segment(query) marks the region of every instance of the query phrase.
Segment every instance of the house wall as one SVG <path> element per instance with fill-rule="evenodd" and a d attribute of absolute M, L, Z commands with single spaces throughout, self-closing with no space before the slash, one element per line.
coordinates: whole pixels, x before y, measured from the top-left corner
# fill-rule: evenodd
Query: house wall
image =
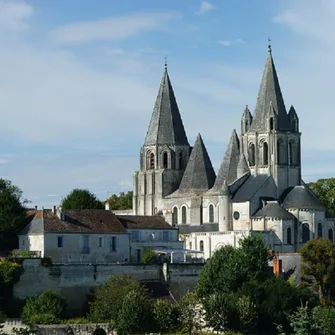
<path fill-rule="evenodd" d="M 79 263 L 83 262 L 88 263 L 112 263 L 129 261 L 129 234 L 88 234 L 66 233 L 46 233 L 44 238 L 45 244 L 45 257 L 51 257 L 54 263 Z M 112 251 L 110 247 L 110 238 L 116 237 L 116 250 Z M 84 250 L 84 236 L 89 236 L 89 250 Z M 63 237 L 63 247 L 58 247 L 58 237 Z M 99 238 L 103 239 L 101 247 L 99 245 Z"/>
<path fill-rule="evenodd" d="M 44 257 L 44 235 L 42 234 L 36 234 L 32 235 L 19 235 L 19 249 L 21 250 L 40 251 L 41 253 L 41 257 Z"/>

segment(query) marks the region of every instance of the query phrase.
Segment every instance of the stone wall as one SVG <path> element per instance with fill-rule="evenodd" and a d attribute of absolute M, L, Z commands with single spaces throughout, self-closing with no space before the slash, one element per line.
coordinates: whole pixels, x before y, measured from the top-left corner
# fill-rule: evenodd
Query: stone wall
<path fill-rule="evenodd" d="M 188 289 L 192 289 L 197 281 L 198 275 L 203 264 L 168 264 L 168 275 L 163 275 L 164 272 L 161 265 L 139 265 L 119 264 L 97 265 L 84 264 L 56 265 L 47 268 L 40 265 L 40 259 L 26 259 L 23 264 L 25 270 L 21 277 L 19 282 L 14 286 L 14 296 L 19 299 L 23 299 L 38 295 L 47 290 L 52 290 L 58 292 L 65 297 L 71 309 L 77 314 L 81 312 L 85 307 L 87 299 L 93 294 L 95 289 L 106 282 L 111 276 L 116 275 L 129 274 L 139 281 L 145 283 L 162 282 L 171 287 L 171 293 L 177 299 Z"/>

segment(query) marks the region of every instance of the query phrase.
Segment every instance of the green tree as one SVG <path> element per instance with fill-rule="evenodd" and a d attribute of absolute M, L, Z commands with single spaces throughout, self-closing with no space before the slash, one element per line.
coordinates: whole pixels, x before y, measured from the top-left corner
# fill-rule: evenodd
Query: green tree
<path fill-rule="evenodd" d="M 196 288 L 197 294 L 201 298 L 214 294 L 224 292 L 228 293 L 235 292 L 246 282 L 250 280 L 263 280 L 272 276 L 268 263 L 269 259 L 267 247 L 259 235 L 253 235 L 242 240 L 239 248 L 235 248 L 231 246 L 225 246 L 218 249 L 206 263 L 200 273 Z"/>
<path fill-rule="evenodd" d="M 151 248 L 145 248 L 142 253 L 141 260 L 142 263 L 145 264 L 154 264 L 156 260 L 156 255 Z"/>
<path fill-rule="evenodd" d="M 116 325 L 117 333 L 120 335 L 127 335 L 132 334 L 143 333 L 152 330 L 152 311 L 153 313 L 152 303 L 148 295 L 144 291 L 136 290 L 131 290 L 123 299 L 122 307 L 118 316 Z"/>
<path fill-rule="evenodd" d="M 133 291 L 142 291 L 144 294 L 146 291 L 132 276 L 126 275 L 118 276 L 114 275 L 103 285 L 99 287 L 96 291 L 94 301 L 90 302 L 90 306 L 89 319 L 94 322 L 111 322 L 114 324 L 116 324 L 120 310 L 121 310 L 124 299 L 128 292 Z"/>
<path fill-rule="evenodd" d="M 302 259 L 302 270 L 303 280 L 305 284 L 311 286 L 319 295 L 321 305 L 329 306 L 335 302 L 335 247 L 331 241 L 322 238 L 318 238 L 307 242 L 300 250 L 300 252 Z"/>
<path fill-rule="evenodd" d="M 189 292 L 185 294 L 179 302 L 180 318 L 181 328 L 182 332 L 189 335 L 196 334 L 200 332 L 202 328 L 204 323 L 203 318 L 202 307 L 199 300 L 197 296 L 194 292 Z"/>
<path fill-rule="evenodd" d="M 333 307 L 320 307 L 320 306 L 313 309 L 313 314 L 314 322 L 318 324 L 319 326 L 320 331 L 322 335 L 335 335 L 335 308 Z"/>
<path fill-rule="evenodd" d="M 335 215 L 335 178 L 330 178 L 326 179 L 320 179 L 315 182 L 312 182 L 308 183 L 308 186 L 314 193 L 332 215 Z"/>
<path fill-rule="evenodd" d="M 132 191 L 128 191 L 127 193 L 122 192 L 118 195 L 114 194 L 107 199 L 106 202 L 108 202 L 110 205 L 110 209 L 113 210 L 121 210 L 132 209 L 132 201 L 133 193 Z"/>
<path fill-rule="evenodd" d="M 155 303 L 153 308 L 155 322 L 157 326 L 159 331 L 163 333 L 171 332 L 179 328 L 179 313 L 178 306 L 172 303 L 167 300 L 162 299 L 158 299 Z"/>
<path fill-rule="evenodd" d="M 62 202 L 61 204 L 64 209 L 103 209 L 103 205 L 102 202 L 97 199 L 95 195 L 88 190 L 82 189 L 73 189 L 64 199 L 63 197 Z"/>
<path fill-rule="evenodd" d="M 18 282 L 22 273 L 24 272 L 23 266 L 22 265 L 15 262 L 10 261 L 6 259 L 2 259 L 1 261 L 0 259 L 0 284 L 8 285 L 12 285 Z"/>
<path fill-rule="evenodd" d="M 48 322 L 53 323 L 60 323 L 60 321 L 66 317 L 67 313 L 67 305 L 65 300 L 59 293 L 48 290 L 36 297 L 30 298 L 27 301 L 24 307 L 22 315 L 23 318 L 27 324 L 35 324 Z"/>
<path fill-rule="evenodd" d="M 320 335 L 320 329 L 318 323 L 317 323 L 312 311 L 309 309 L 307 303 L 305 306 L 301 306 L 297 308 L 299 309 L 293 313 L 294 314 L 288 316 L 289 319 L 294 332 L 294 335 Z"/>
<path fill-rule="evenodd" d="M 246 334 L 253 334 L 255 329 L 256 329 L 258 322 L 258 314 L 255 303 L 252 300 L 249 296 L 242 295 L 237 299 L 236 304 L 236 308 L 239 321 L 238 329 L 243 333 Z"/>
<path fill-rule="evenodd" d="M 14 185 L 8 180 L 0 179 L 0 250 L 8 250 L 14 249 L 18 247 L 18 242 L 17 235 L 28 223 L 28 219 L 26 213 L 26 209 L 25 205 L 27 201 L 22 199 L 22 191 L 18 187 Z"/>

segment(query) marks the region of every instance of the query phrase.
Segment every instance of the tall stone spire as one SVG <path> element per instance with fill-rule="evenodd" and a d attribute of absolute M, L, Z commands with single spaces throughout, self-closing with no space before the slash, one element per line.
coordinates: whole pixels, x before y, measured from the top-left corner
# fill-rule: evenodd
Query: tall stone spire
<path fill-rule="evenodd" d="M 252 124 L 249 131 L 266 132 L 269 130 L 269 117 L 268 113 L 271 102 L 277 117 L 275 124 L 277 129 L 283 131 L 289 130 L 289 125 L 288 118 L 276 71 L 273 59 L 271 46 L 269 44 L 268 54 L 258 96 L 254 114 Z"/>
<path fill-rule="evenodd" d="M 198 134 L 193 148 L 185 171 L 179 188 L 178 192 L 185 193 L 195 193 L 199 194 L 207 191 L 213 186 L 216 176 L 210 159 L 200 134 Z"/>
<path fill-rule="evenodd" d="M 161 81 L 157 97 L 144 144 L 145 146 L 158 145 L 184 145 L 189 146 L 188 140 L 185 131 L 181 117 L 167 69 L 167 64 L 165 63 L 164 73 Z"/>

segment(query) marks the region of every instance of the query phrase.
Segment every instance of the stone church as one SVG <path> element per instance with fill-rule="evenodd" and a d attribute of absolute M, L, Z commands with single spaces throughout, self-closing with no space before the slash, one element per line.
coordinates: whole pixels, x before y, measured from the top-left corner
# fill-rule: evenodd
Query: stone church
<path fill-rule="evenodd" d="M 253 115 L 246 106 L 241 118 L 240 134 L 233 130 L 219 170 L 216 176 L 202 137 L 198 135 L 192 148 L 189 144 L 166 65 L 163 74 L 153 112 L 145 139 L 140 151 L 140 170 L 134 173 L 133 210 L 135 215 L 163 215 L 168 222 L 178 227 L 187 249 L 202 251 L 207 259 L 220 246 L 228 244 L 237 246 L 241 237 L 256 232 L 261 233 L 271 248 L 279 252 L 293 252 L 299 249 L 303 243 L 315 237 L 334 238 L 335 219 L 329 217 L 323 205 L 302 180 L 301 168 L 301 133 L 299 129 L 299 118 L 293 106 L 287 112 L 282 95 L 272 54 L 271 46 L 269 45 L 267 59 Z"/>

